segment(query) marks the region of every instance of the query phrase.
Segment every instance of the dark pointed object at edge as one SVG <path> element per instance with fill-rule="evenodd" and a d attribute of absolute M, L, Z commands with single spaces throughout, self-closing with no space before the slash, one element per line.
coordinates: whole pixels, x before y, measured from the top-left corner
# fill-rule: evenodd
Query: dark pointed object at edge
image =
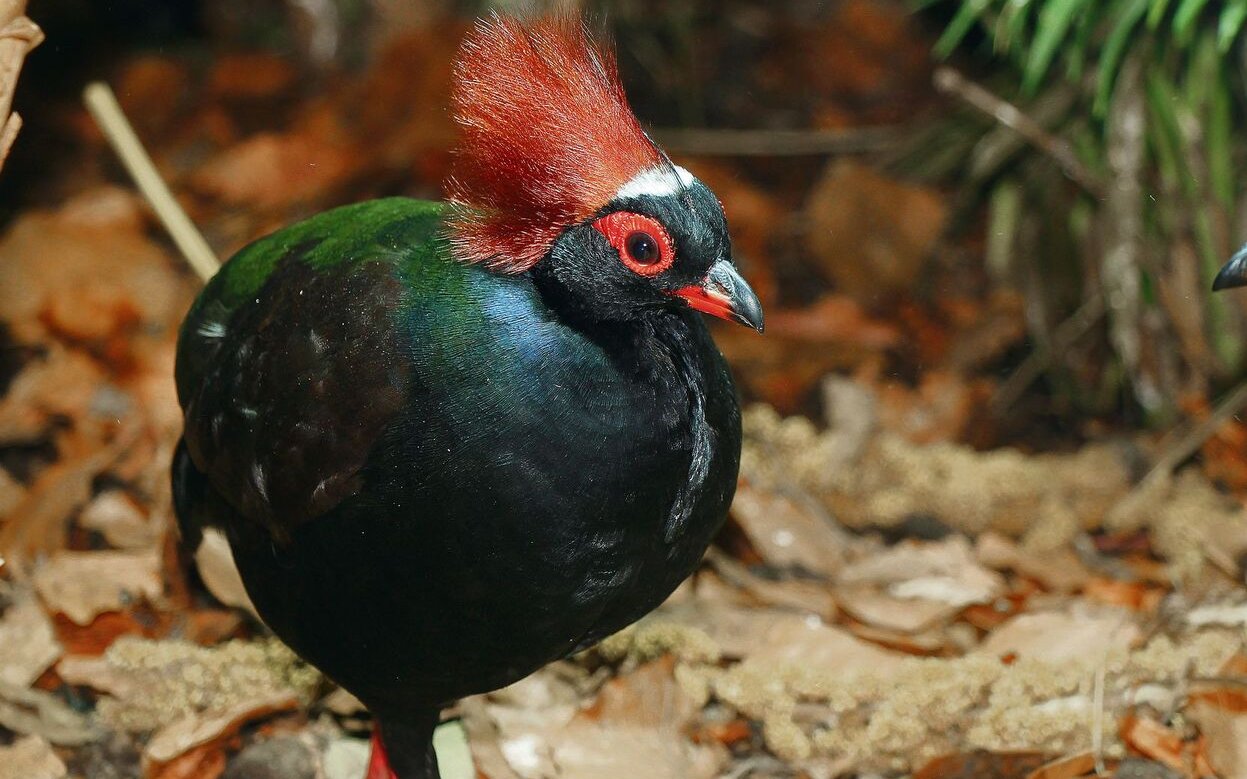
<path fill-rule="evenodd" d="M 1247 286 L 1247 244 L 1238 250 L 1219 272 L 1213 282 L 1212 290 L 1217 291 L 1236 287 Z"/>

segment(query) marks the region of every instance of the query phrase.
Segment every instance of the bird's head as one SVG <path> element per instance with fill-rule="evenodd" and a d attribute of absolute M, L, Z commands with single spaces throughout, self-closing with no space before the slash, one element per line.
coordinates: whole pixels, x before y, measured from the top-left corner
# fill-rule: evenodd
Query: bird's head
<path fill-rule="evenodd" d="M 600 321 L 634 320 L 654 311 L 684 306 L 762 330 L 762 311 L 756 296 L 735 268 L 723 208 L 710 190 L 686 170 L 674 164 L 645 133 L 627 103 L 610 52 L 594 43 L 581 23 L 558 17 L 524 23 L 496 16 L 480 23 L 465 39 L 456 62 L 452 100 L 461 135 L 447 189 L 457 209 L 450 228 L 453 250 L 462 261 L 482 263 L 503 274 L 530 272 L 581 316 Z"/>

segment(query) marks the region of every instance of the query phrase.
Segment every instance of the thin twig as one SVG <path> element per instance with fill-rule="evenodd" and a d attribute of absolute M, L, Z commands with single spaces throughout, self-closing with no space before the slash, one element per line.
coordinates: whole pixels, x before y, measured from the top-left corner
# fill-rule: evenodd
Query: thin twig
<path fill-rule="evenodd" d="M 218 271 L 220 264 L 218 258 L 168 188 L 119 105 L 112 90 L 104 83 L 96 82 L 88 85 L 84 91 L 83 98 L 88 110 L 103 132 L 137 186 L 158 217 L 187 262 L 205 282 Z"/>
<path fill-rule="evenodd" d="M 686 128 L 655 129 L 654 136 L 668 152 L 713 156 L 820 156 L 859 153 L 877 150 L 894 142 L 899 134 L 898 129 L 887 126 L 828 130 L 742 130 Z"/>
<path fill-rule="evenodd" d="M 1153 466 L 1139 483 L 1138 488 L 1142 488 L 1151 481 L 1167 476 L 1181 464 L 1192 456 L 1216 431 L 1219 427 L 1247 406 L 1247 381 L 1238 386 L 1220 401 L 1209 416 L 1202 420 L 1163 451 Z"/>
<path fill-rule="evenodd" d="M 1003 99 L 949 67 L 941 67 L 935 72 L 934 85 L 941 91 L 955 96 L 1012 130 L 1036 148 L 1054 160 L 1066 175 L 1094 197 L 1101 197 L 1104 192 L 1104 185 L 1082 165 L 1068 143 L 1054 136 L 1015 105 Z"/>
<path fill-rule="evenodd" d="M 1188 682 L 1199 684 L 1207 684 L 1217 686 L 1226 686 L 1235 687 L 1241 689 L 1247 689 L 1247 677 L 1239 676 L 1189 676 Z"/>
<path fill-rule="evenodd" d="M 1091 740 L 1091 750 L 1093 755 L 1095 771 L 1098 776 L 1104 776 L 1107 771 L 1104 760 L 1103 749 L 1103 732 L 1105 712 L 1105 685 L 1106 667 L 1103 659 L 1096 669 L 1093 682 L 1093 708 Z"/>
<path fill-rule="evenodd" d="M 1100 273 L 1104 299 L 1108 302 L 1108 335 L 1116 356 L 1129 377 L 1137 399 L 1143 407 L 1154 411 L 1161 398 L 1154 388 L 1160 376 L 1150 376 L 1142 363 L 1143 314 L 1144 310 L 1141 262 L 1145 228 L 1140 203 L 1145 200 L 1143 181 L 1147 141 L 1144 131 L 1146 107 L 1143 94 L 1141 67 L 1138 57 L 1131 57 L 1122 69 L 1107 124 L 1109 186 L 1103 203 L 1105 244 L 1100 261 Z"/>
<path fill-rule="evenodd" d="M 1141 501 L 1147 499 L 1152 488 L 1170 477 L 1176 468 L 1192 456 L 1216 431 L 1219 427 L 1247 406 L 1247 381 L 1239 385 L 1220 401 L 1209 416 L 1181 435 L 1176 428 L 1163 439 L 1172 443 L 1162 443 L 1162 450 L 1147 473 L 1128 493 L 1118 500 L 1106 514 L 1106 524 L 1111 525 L 1137 509 Z"/>

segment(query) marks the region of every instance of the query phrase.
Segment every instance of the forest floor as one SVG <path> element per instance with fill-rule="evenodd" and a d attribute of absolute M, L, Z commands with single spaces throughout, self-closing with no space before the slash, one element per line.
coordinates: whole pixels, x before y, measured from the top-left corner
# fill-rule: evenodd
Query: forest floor
<path fill-rule="evenodd" d="M 1247 485 L 1247 426 L 1230 419 L 1198 442 L 1196 463 L 1152 469 L 1173 442 L 1111 420 L 1070 418 L 1037 388 L 1020 397 L 1008 382 L 1028 347 L 1020 300 L 990 284 L 981 269 L 981 237 L 944 245 L 952 193 L 892 177 L 870 157 L 696 156 L 686 135 L 675 156 L 720 194 L 742 264 L 767 306 L 767 334 L 715 328 L 747 400 L 741 481 L 730 519 L 699 571 L 655 613 L 594 649 L 448 712 L 447 755 L 465 735 L 479 777 L 487 779 L 663 779 L 872 776 L 1150 779 L 1247 776 L 1247 519 L 1238 496 Z M 179 553 L 171 514 L 168 463 L 182 424 L 171 377 L 176 329 L 198 286 L 79 104 L 60 100 L 47 110 L 59 133 L 18 142 L 13 158 L 58 150 L 0 234 L 0 778 L 353 779 L 364 776 L 370 720 L 357 704 L 264 633 L 220 550 L 207 550 L 194 566 Z M 221 258 L 259 236 L 331 205 L 393 193 L 437 198 L 453 133 L 445 106 L 450 62 L 462 22 L 418 25 L 379 44 L 371 68 L 309 77 L 291 59 L 260 50 L 128 56 L 109 78 L 167 180 Z M 837 57 L 801 94 L 813 126 L 845 132 L 894 124 L 934 104 L 927 36 L 891 4 L 856 0 L 812 28 L 787 30 L 792 49 L 818 44 Z M 779 49 L 758 64 L 751 95 L 809 75 Z"/>

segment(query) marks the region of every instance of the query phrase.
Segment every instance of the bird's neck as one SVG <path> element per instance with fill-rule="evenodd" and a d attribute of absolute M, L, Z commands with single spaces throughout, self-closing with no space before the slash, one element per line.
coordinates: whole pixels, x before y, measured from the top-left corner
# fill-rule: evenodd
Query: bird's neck
<path fill-rule="evenodd" d="M 573 329 L 608 355 L 622 373 L 660 381 L 696 379 L 683 369 L 680 352 L 691 347 L 695 340 L 691 335 L 689 318 L 679 312 L 660 309 L 644 312 L 641 316 L 625 318 L 602 318 L 597 311 L 588 308 L 573 295 L 551 274 L 542 273 L 540 268 L 533 272 L 533 282 L 546 305 L 564 325 Z"/>
<path fill-rule="evenodd" d="M 676 310 L 655 310 L 635 319 L 612 321 L 595 320 L 579 315 L 574 308 L 561 313 L 565 323 L 596 344 L 613 362 L 617 370 L 653 390 L 656 403 L 646 411 L 672 436 L 671 446 L 687 451 L 689 459 L 688 474 L 677 493 L 663 525 L 663 540 L 670 545 L 683 534 L 706 479 L 714 456 L 715 436 L 707 417 L 707 363 L 703 352 L 705 341 L 696 330 L 704 327 L 695 313 Z"/>

